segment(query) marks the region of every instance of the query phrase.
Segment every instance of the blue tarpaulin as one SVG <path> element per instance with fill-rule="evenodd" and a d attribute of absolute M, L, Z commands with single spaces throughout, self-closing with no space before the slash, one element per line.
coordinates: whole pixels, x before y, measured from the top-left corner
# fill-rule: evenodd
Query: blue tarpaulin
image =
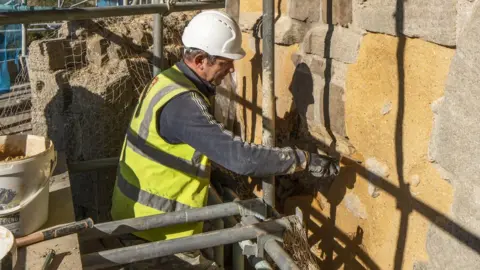
<path fill-rule="evenodd" d="M 14 61 L 15 65 L 17 69 L 17 74 L 19 67 L 19 57 L 21 53 L 21 25 L 4 25 L 0 27 L 0 92 L 4 92 L 9 91 L 11 84 L 9 71 L 8 66 L 8 61 Z"/>

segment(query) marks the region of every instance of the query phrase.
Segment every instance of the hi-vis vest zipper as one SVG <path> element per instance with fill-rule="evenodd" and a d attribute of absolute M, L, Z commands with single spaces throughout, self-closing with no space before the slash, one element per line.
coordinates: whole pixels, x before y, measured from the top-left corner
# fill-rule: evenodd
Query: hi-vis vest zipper
<path fill-rule="evenodd" d="M 177 67 L 173 66 L 155 77 L 146 92 L 143 93 L 137 106 L 125 138 L 119 164 L 119 169 L 113 194 L 111 215 L 114 220 L 146 216 L 206 206 L 208 195 L 210 172 L 210 163 L 207 157 L 196 153 L 195 149 L 186 144 L 170 144 L 162 139 L 157 128 L 157 113 L 169 100 L 182 93 L 193 90 L 201 93 L 196 87 Z M 134 233 L 139 237 L 151 241 L 165 240 L 188 236 L 202 232 L 203 222 L 184 224 Z M 202 94 L 206 102 L 210 104 L 207 98 Z"/>

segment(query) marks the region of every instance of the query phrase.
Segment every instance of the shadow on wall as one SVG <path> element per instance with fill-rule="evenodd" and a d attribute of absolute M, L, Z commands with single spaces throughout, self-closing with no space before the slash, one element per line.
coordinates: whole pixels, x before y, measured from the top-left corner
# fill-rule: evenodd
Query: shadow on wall
<path fill-rule="evenodd" d="M 321 227 L 307 219 L 307 226 L 314 234 L 309 237 L 309 243 L 318 247 L 323 253 L 318 263 L 325 269 L 339 269 L 343 267 L 357 269 L 380 269 L 379 265 L 365 251 L 362 246 L 363 229 L 359 227 L 354 235 L 346 235 L 335 225 L 336 209 L 343 199 L 347 189 L 352 189 L 355 183 L 356 175 L 361 176 L 375 186 L 392 196 L 397 202 L 397 209 L 401 211 L 401 220 L 393 264 L 395 269 L 402 269 L 404 258 L 409 215 L 414 211 L 426 218 L 435 226 L 443 230 L 480 255 L 480 238 L 430 206 L 412 196 L 403 174 L 404 161 L 403 144 L 403 131 L 405 104 L 405 89 L 404 56 L 406 39 L 403 35 L 404 15 L 404 0 L 397 0 L 396 25 L 397 35 L 399 39 L 397 51 L 397 69 L 399 81 L 398 98 L 398 110 L 396 119 L 395 136 L 396 166 L 399 181 L 398 185 L 392 184 L 386 179 L 368 170 L 360 163 L 347 157 L 342 157 L 343 170 L 341 174 L 328 191 L 321 188 L 317 188 L 327 199 L 330 206 L 329 217 L 311 207 L 304 210 L 304 216 L 315 218 L 321 222 Z M 315 100 L 313 85 L 313 77 L 306 63 L 300 63 L 295 70 L 290 88 L 293 95 L 295 105 L 287 119 L 276 119 L 278 126 L 286 126 L 293 125 L 287 141 L 277 142 L 279 146 L 294 145 L 300 148 L 314 152 L 319 148 L 328 149 L 330 154 L 339 156 L 339 153 L 334 153 L 331 145 L 325 145 L 309 134 L 306 120 L 309 113 L 308 107 L 313 105 Z M 243 105 L 243 115 L 246 120 L 247 110 L 252 110 L 252 125 L 258 119 L 256 115 L 261 115 L 261 107 L 257 106 L 258 81 L 261 77 L 261 65 L 258 36 L 256 35 L 256 54 L 252 59 L 252 84 L 253 98 L 251 103 L 246 97 L 246 77 L 243 78 L 244 86 L 242 93 L 243 97 L 236 97 L 236 103 Z M 330 94 L 329 88 L 332 60 L 327 56 L 325 73 L 326 87 L 323 92 L 324 107 L 324 120 L 327 130 L 331 133 L 329 126 L 330 120 L 328 99 Z M 327 34 L 325 55 L 329 56 L 332 22 L 332 0 L 327 1 L 327 20 L 330 34 Z M 253 181 L 250 186 L 251 190 L 262 183 Z M 255 133 L 255 125 L 250 132 Z M 277 177 L 277 181 L 282 181 L 282 177 Z"/>
<path fill-rule="evenodd" d="M 85 88 L 77 86 L 73 87 L 64 81 L 56 81 L 59 88 L 56 94 L 45 107 L 44 112 L 47 127 L 46 134 L 53 142 L 58 152 L 64 152 L 68 163 L 118 156 L 121 145 L 120 137 L 115 131 L 123 128 L 110 128 L 108 123 L 119 125 L 118 121 L 107 120 L 114 115 L 106 112 L 110 110 L 105 104 L 104 99 Z M 78 220 L 90 217 L 96 222 L 109 221 L 109 212 L 116 171 L 115 169 L 105 169 L 93 172 L 75 173 L 69 173 L 75 215 L 75 219 Z"/>

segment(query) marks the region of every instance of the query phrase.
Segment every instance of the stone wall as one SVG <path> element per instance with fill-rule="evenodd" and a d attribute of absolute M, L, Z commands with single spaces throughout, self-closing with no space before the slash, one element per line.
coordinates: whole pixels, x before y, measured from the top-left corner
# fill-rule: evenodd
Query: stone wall
<path fill-rule="evenodd" d="M 148 60 L 141 56 L 142 51 L 135 51 L 131 49 L 134 45 L 128 37 L 115 38 L 113 33 L 104 35 L 110 31 L 99 23 L 86 21 L 67 23 L 67 30 L 63 38 L 48 40 L 33 41 L 29 48 L 28 67 L 32 92 L 32 128 L 35 135 L 45 136 L 52 139 L 57 151 L 65 154 L 68 163 L 78 162 L 119 156 L 126 130 L 139 94 L 151 78 L 151 69 Z M 90 173 L 70 173 L 76 219 L 91 217 L 97 222 L 107 221 L 116 173 L 116 169 Z"/>
<path fill-rule="evenodd" d="M 279 207 L 286 213 L 293 213 L 298 205 L 304 212 L 309 232 L 309 241 L 324 267 L 363 267 L 370 269 L 475 269 L 478 264 L 479 240 L 478 221 L 479 197 L 476 178 L 479 166 L 474 164 L 479 125 L 476 107 L 480 102 L 475 86 L 478 81 L 475 71 L 478 59 L 476 13 L 476 0 L 413 0 L 409 1 L 379 0 L 276 0 L 275 65 L 276 70 L 275 87 L 277 102 L 277 144 L 295 146 L 312 151 L 319 149 L 342 158 L 342 173 L 328 192 L 321 187 L 302 188 L 303 175 L 278 178 Z M 240 21 L 247 57 L 237 63 L 237 119 L 240 124 L 239 133 L 249 141 L 261 143 L 261 21 L 262 7 L 260 1 L 241 1 Z M 252 188 L 261 194 L 258 185 Z"/>

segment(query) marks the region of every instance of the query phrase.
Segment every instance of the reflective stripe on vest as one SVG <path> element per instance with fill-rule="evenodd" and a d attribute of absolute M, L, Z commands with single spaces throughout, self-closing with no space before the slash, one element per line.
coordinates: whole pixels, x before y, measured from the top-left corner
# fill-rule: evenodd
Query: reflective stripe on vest
<path fill-rule="evenodd" d="M 131 148 L 135 152 L 140 155 L 170 168 L 178 170 L 183 172 L 189 175 L 205 178 L 209 176 L 209 172 L 207 171 L 205 166 L 200 164 L 196 165 L 190 160 L 182 159 L 169 154 L 159 149 L 153 147 L 147 144 L 146 140 L 140 136 L 135 135 L 132 130 L 128 129 L 126 138 L 127 142 L 127 146 Z"/>
<path fill-rule="evenodd" d="M 117 186 L 122 193 L 129 198 L 141 204 L 145 205 L 163 212 L 169 212 L 185 210 L 191 208 L 190 206 L 182 204 L 173 200 L 168 199 L 154 194 L 149 193 L 138 188 L 131 184 L 118 172 Z"/>

